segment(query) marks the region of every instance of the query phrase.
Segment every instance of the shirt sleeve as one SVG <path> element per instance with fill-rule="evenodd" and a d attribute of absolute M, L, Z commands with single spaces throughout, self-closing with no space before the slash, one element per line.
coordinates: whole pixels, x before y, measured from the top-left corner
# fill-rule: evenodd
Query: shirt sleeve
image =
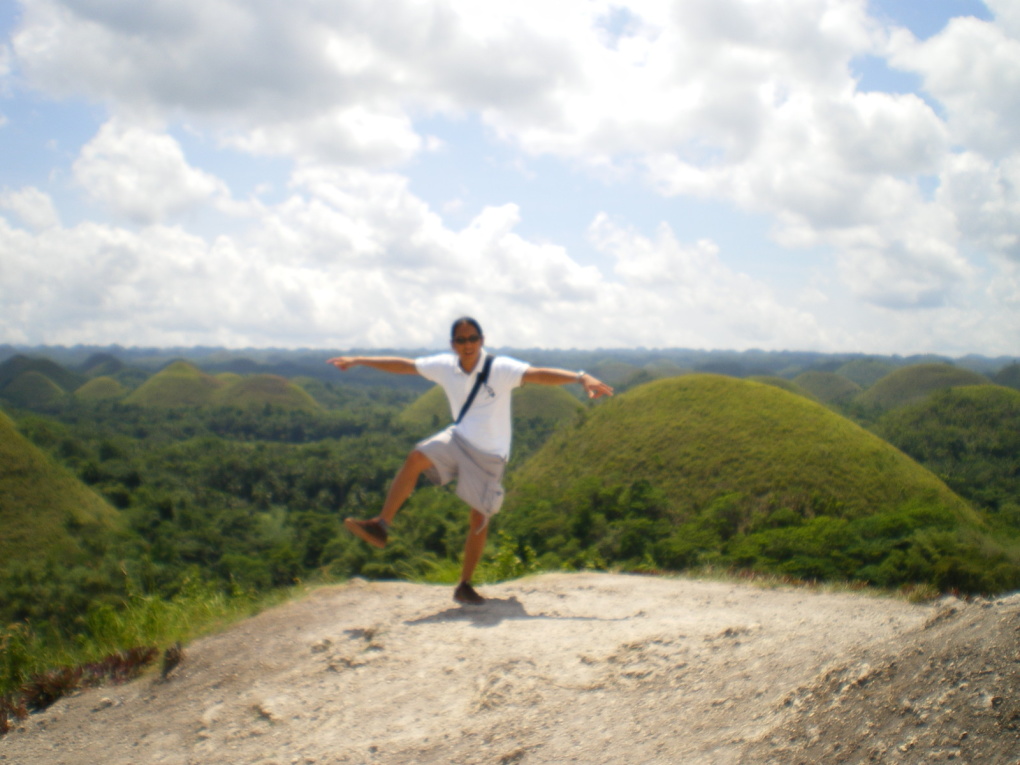
<path fill-rule="evenodd" d="M 430 356 L 422 357 L 414 359 L 415 366 L 419 374 L 423 377 L 433 382 L 440 382 L 444 372 L 449 368 L 450 364 L 446 354 L 438 354 Z"/>
<path fill-rule="evenodd" d="M 498 356 L 494 362 L 490 375 L 493 380 L 494 385 L 506 389 L 511 389 L 521 386 L 524 373 L 531 367 L 528 363 L 506 356 Z"/>

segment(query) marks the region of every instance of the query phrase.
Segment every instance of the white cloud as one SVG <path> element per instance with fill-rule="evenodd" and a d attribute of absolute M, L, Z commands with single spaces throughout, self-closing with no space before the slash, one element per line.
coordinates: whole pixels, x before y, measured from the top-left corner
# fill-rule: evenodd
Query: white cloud
<path fill-rule="evenodd" d="M 996 164 L 973 152 L 965 152 L 952 157 L 948 163 L 938 195 L 939 199 L 955 212 L 962 232 L 976 244 L 993 252 L 1005 255 L 1020 262 L 1020 152 Z"/>
<path fill-rule="evenodd" d="M 711 346 L 715 342 L 766 347 L 782 347 L 798 338 L 809 337 L 811 345 L 827 345 L 825 333 L 810 314 L 781 304 L 767 286 L 729 268 L 720 260 L 718 247 L 707 239 L 687 246 L 678 241 L 669 226 L 662 224 L 653 239 L 614 224 L 606 215 L 600 215 L 591 225 L 590 234 L 597 247 L 616 259 L 615 272 L 620 278 L 615 299 L 625 303 L 626 329 L 645 336 L 642 345 Z"/>
<path fill-rule="evenodd" d="M 1005 26 L 971 17 L 953 19 L 942 32 L 922 42 L 917 41 L 908 31 L 902 31 L 892 37 L 889 46 L 891 63 L 898 68 L 921 75 L 925 90 L 936 98 L 947 112 L 947 124 L 955 141 L 995 159 L 1009 153 L 1020 143 L 1020 44 L 1015 27 L 1012 36 Z M 1015 25 L 1015 11 L 1011 17 Z"/>
<path fill-rule="evenodd" d="M 91 198 L 133 221 L 145 224 L 161 221 L 171 216 L 195 209 L 217 199 L 229 199 L 229 193 L 224 183 L 213 176 L 189 165 L 178 143 L 170 136 L 114 120 L 104 125 L 92 141 L 85 145 L 73 166 L 74 178 Z"/>
<path fill-rule="evenodd" d="M 101 103 L 109 117 L 71 168 L 81 192 L 113 213 L 110 225 L 86 224 L 64 229 L 42 182 L 5 196 L 3 204 L 37 233 L 3 228 L 2 268 L 26 290 L 38 279 L 40 305 L 8 295 L 8 332 L 56 343 L 79 331 L 104 341 L 103 333 L 132 332 L 139 342 L 178 342 L 415 345 L 444 340 L 432 317 L 467 312 L 506 318 L 506 344 L 548 343 L 560 345 L 664 344 L 819 348 L 891 341 L 952 342 L 954 325 L 986 328 L 977 315 L 1002 317 L 1015 293 L 1008 259 L 993 291 L 967 255 L 973 248 L 1018 259 L 1020 112 L 1020 16 L 1009 0 L 989 0 L 996 22 L 956 19 L 926 42 L 876 24 L 865 0 L 633 0 L 624 6 L 604 0 L 524 0 L 499 6 L 470 0 L 310 0 L 299 2 L 224 0 L 25 0 L 22 21 L 11 42 L 12 62 L 0 51 L 0 75 L 51 96 Z M 435 124 L 462 118 L 482 124 L 517 161 L 541 155 L 574 172 L 574 183 L 639 178 L 682 210 L 685 197 L 707 198 L 772 219 L 775 243 L 814 253 L 811 313 L 783 303 L 775 282 L 742 274 L 707 225 L 681 242 L 668 224 L 639 233 L 607 205 L 588 235 L 615 270 L 604 275 L 547 236 L 520 233 L 525 200 L 451 189 L 442 197 L 489 202 L 462 228 L 454 229 L 397 174 L 439 141 L 420 134 Z M 210 146 L 285 158 L 292 173 L 288 197 L 261 204 L 235 201 L 218 168 L 193 164 L 167 129 L 184 125 Z M 859 55 L 886 57 L 892 66 L 921 75 L 923 94 L 862 92 L 850 64 Z M 198 236 L 189 216 L 248 215 L 214 235 Z M 852 302 L 862 327 L 821 313 L 836 297 Z M 146 229 L 122 230 L 124 219 Z"/>
<path fill-rule="evenodd" d="M 40 231 L 60 225 L 60 217 L 49 195 L 32 186 L 15 191 L 6 191 L 0 192 L 0 208 L 11 210 L 26 226 L 35 231 Z"/>

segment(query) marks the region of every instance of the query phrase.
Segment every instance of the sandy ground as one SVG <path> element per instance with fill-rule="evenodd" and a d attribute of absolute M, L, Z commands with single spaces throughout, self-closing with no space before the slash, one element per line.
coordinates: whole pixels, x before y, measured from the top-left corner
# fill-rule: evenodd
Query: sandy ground
<path fill-rule="evenodd" d="M 0 741 L 0 763 L 23 765 L 128 765 L 410 763 L 685 763 L 1020 763 L 1020 595 L 975 603 L 949 599 L 925 606 L 871 596 L 682 579 L 589 573 L 549 574 L 478 589 L 490 599 L 483 607 L 453 605 L 450 588 L 397 582 L 349 584 L 322 589 L 185 647 L 186 658 L 164 683 L 152 673 L 128 684 L 87 690 L 30 717 Z"/>

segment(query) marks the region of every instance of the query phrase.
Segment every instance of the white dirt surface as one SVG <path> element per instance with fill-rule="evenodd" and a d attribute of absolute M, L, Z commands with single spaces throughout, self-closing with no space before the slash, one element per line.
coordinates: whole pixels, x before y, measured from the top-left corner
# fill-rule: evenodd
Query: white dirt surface
<path fill-rule="evenodd" d="M 29 717 L 0 741 L 0 763 L 7 765 L 390 764 L 689 763 L 1020 763 L 1020 596 L 972 602 L 949 599 L 925 606 L 872 596 L 672 578 L 584 573 L 547 574 L 478 589 L 490 599 L 484 606 L 461 607 L 451 602 L 452 588 L 399 582 L 361 582 L 323 588 L 185 647 L 185 659 L 164 683 L 153 672 L 131 683 L 84 691 Z"/>

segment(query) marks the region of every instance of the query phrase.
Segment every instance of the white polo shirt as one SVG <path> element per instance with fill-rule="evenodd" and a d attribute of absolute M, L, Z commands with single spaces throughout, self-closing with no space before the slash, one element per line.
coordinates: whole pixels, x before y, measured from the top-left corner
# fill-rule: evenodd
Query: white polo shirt
<path fill-rule="evenodd" d="M 513 390 L 521 385 L 523 376 L 530 364 L 506 356 L 496 356 L 487 381 L 479 390 L 470 408 L 457 428 L 457 432 L 474 447 L 486 453 L 509 457 L 512 433 L 511 414 L 511 395 Z M 452 419 L 456 419 L 489 355 L 483 348 L 474 370 L 469 375 L 461 368 L 456 353 L 444 353 L 415 359 L 415 365 L 420 375 L 444 388 L 450 406 Z"/>

